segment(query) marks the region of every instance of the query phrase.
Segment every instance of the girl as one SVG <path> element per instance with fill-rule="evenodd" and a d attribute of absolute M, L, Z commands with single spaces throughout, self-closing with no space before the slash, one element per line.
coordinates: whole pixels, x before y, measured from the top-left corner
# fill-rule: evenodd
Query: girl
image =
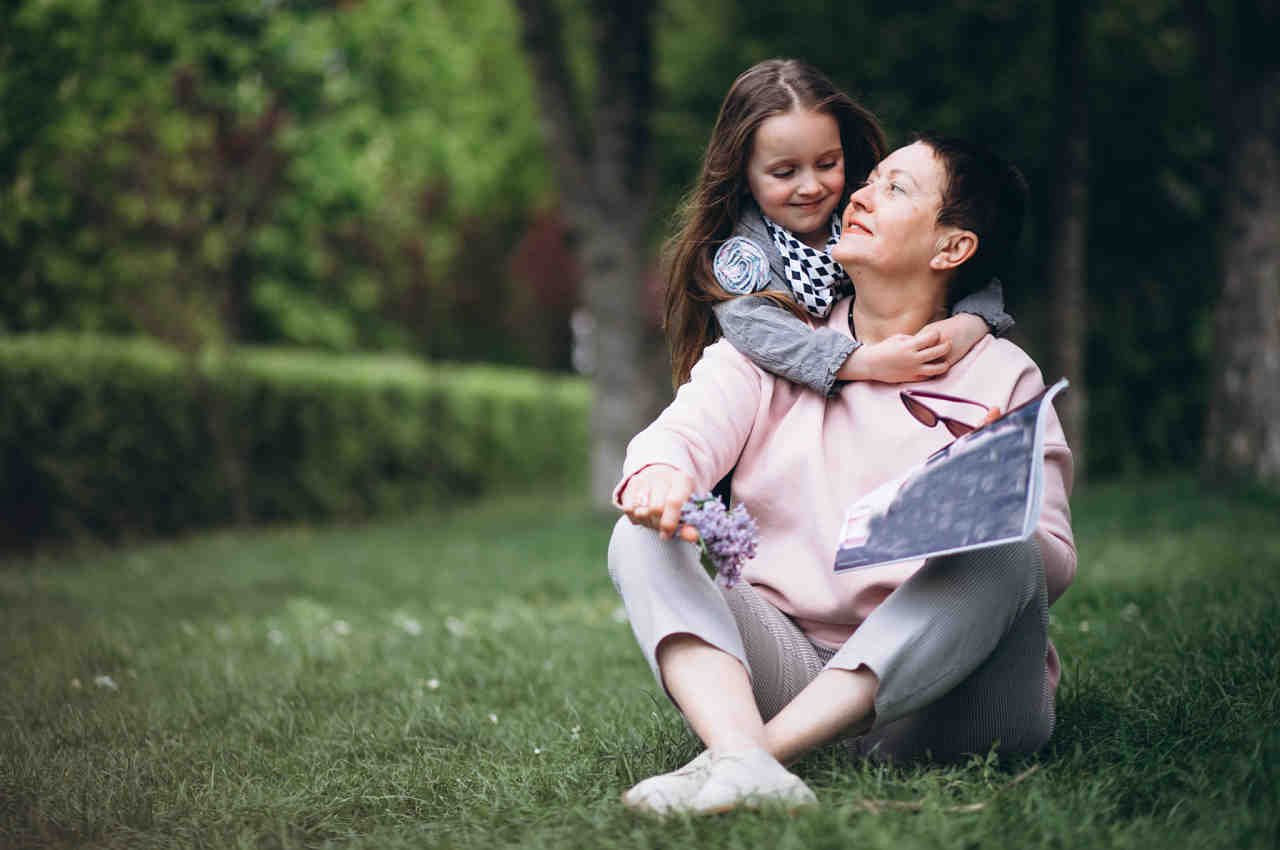
<path fill-rule="evenodd" d="M 829 396 L 838 390 L 837 381 L 868 380 L 896 383 L 941 376 L 990 330 L 998 335 L 1010 329 L 1014 320 L 1004 313 L 1000 282 L 994 279 L 978 294 L 960 293 L 950 301 L 952 317 L 930 324 L 913 336 L 901 335 L 868 346 L 821 326 L 833 303 L 853 291 L 848 276 L 827 252 L 840 236 L 839 214 L 847 203 L 846 173 L 861 180 L 885 154 L 885 141 L 875 119 L 813 67 L 799 61 L 774 59 L 757 64 L 738 77 L 723 102 L 695 189 L 682 207 L 680 228 L 667 244 L 665 319 L 676 385 L 683 384 L 705 347 L 722 335 L 761 368 Z"/>

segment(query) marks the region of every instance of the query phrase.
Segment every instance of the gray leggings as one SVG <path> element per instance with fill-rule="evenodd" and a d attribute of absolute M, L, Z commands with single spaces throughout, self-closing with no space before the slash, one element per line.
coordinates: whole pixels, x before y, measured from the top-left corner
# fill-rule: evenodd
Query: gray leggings
<path fill-rule="evenodd" d="M 995 744 L 1001 754 L 1034 753 L 1048 741 L 1054 727 L 1054 706 L 1047 680 L 1047 593 L 1039 546 L 1033 541 L 930 559 L 874 610 L 837 652 L 813 646 L 791 620 L 743 581 L 727 592 L 720 590 L 699 565 L 696 547 L 679 540 L 662 541 L 656 532 L 619 519 L 607 555 L 611 577 L 623 600 L 634 634 L 660 686 L 656 650 L 661 641 L 674 634 L 691 634 L 737 658 L 748 672 L 759 709 L 766 722 L 826 667 L 853 670 L 866 665 L 879 679 L 872 730 L 847 742 L 856 752 L 881 758 L 955 760 L 971 753 L 984 754 Z"/>

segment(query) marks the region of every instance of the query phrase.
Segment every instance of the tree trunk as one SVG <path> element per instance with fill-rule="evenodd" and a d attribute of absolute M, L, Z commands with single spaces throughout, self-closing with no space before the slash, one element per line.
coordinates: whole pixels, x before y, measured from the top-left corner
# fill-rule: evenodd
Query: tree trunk
<path fill-rule="evenodd" d="M 594 321 L 592 348 L 594 401 L 592 406 L 589 495 L 594 505 L 606 504 L 621 473 L 626 447 L 631 438 L 655 416 L 657 407 L 653 363 L 666 364 L 662 348 L 653 344 L 654 333 L 645 317 L 648 311 L 643 299 L 645 279 L 649 271 L 647 224 L 639 227 L 599 228 L 600 232 L 583 234 L 581 254 L 586 282 L 585 305 Z"/>
<path fill-rule="evenodd" d="M 1205 461 L 1209 472 L 1247 478 L 1280 487 L 1280 59 L 1273 46 L 1274 21 L 1280 12 L 1278 0 L 1237 0 L 1227 18 L 1217 18 L 1204 0 L 1187 0 L 1187 8 L 1209 79 L 1209 93 L 1216 120 L 1224 199 L 1218 245 L 1223 288 L 1214 313 L 1215 371 L 1206 426 Z"/>
<path fill-rule="evenodd" d="M 660 400 L 658 376 L 668 373 L 646 301 L 646 281 L 650 273 L 649 232 L 655 197 L 656 171 L 651 157 L 650 126 L 653 87 L 651 2 L 596 2 L 591 6 L 595 40 L 596 92 L 588 118 L 565 59 L 562 23 L 554 0 L 517 0 L 522 22 L 522 43 L 531 63 L 541 106 L 543 136 L 557 173 L 572 245 L 583 270 L 585 306 L 593 319 L 592 352 L 594 402 L 591 416 L 589 495 L 594 504 L 606 504 L 620 473 L 627 443 L 655 414 Z"/>
<path fill-rule="evenodd" d="M 1074 458 L 1077 479 L 1082 479 L 1087 466 L 1086 431 L 1088 400 L 1085 379 L 1085 338 L 1087 326 L 1087 246 L 1089 179 L 1088 77 L 1084 47 L 1085 3 L 1055 0 L 1055 67 L 1054 88 L 1056 149 L 1054 153 L 1051 222 L 1054 229 L 1048 269 L 1055 298 L 1057 338 L 1056 366 L 1072 385 L 1059 403 L 1063 427 Z"/>
<path fill-rule="evenodd" d="M 1223 287 L 1214 318 L 1217 366 L 1207 424 L 1206 460 L 1212 470 L 1257 479 L 1274 486 L 1280 485 L 1280 74 L 1273 70 L 1255 87 L 1235 94 L 1235 114 L 1244 119 L 1235 139 L 1227 148 L 1225 205 L 1221 261 Z"/>

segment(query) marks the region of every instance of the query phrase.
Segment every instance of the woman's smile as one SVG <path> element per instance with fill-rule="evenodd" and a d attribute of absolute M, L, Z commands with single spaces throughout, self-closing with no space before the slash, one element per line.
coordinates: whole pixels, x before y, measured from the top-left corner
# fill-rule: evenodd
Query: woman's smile
<path fill-rule="evenodd" d="M 860 233 L 866 235 L 871 235 L 872 231 L 864 224 L 855 219 L 853 214 L 854 208 L 852 202 L 846 209 L 842 222 L 842 228 L 843 232 L 854 234 Z"/>

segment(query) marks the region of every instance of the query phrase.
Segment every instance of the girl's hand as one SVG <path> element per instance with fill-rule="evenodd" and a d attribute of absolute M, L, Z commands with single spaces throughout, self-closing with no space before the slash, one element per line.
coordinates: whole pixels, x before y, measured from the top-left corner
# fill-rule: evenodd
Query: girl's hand
<path fill-rule="evenodd" d="M 949 369 L 947 359 L 953 344 L 944 339 L 936 328 L 926 328 L 914 335 L 896 334 L 876 343 L 861 345 L 850 355 L 837 373 L 838 380 L 871 380 L 889 383 L 899 383 L 923 380 L 943 374 Z"/>
<path fill-rule="evenodd" d="M 646 526 L 658 531 L 661 539 L 669 539 L 679 532 L 681 538 L 690 542 L 698 542 L 698 532 L 690 526 L 681 526 L 679 520 L 682 508 L 693 492 L 694 484 L 692 477 L 682 471 L 667 465 L 655 464 L 644 468 L 631 477 L 625 486 L 620 498 L 623 511 L 633 524 Z"/>
<path fill-rule="evenodd" d="M 919 333 L 937 331 L 942 339 L 951 342 L 951 347 L 945 358 L 946 371 L 968 353 L 989 331 L 987 323 L 977 315 L 968 313 L 959 313 L 951 317 L 928 324 Z"/>

